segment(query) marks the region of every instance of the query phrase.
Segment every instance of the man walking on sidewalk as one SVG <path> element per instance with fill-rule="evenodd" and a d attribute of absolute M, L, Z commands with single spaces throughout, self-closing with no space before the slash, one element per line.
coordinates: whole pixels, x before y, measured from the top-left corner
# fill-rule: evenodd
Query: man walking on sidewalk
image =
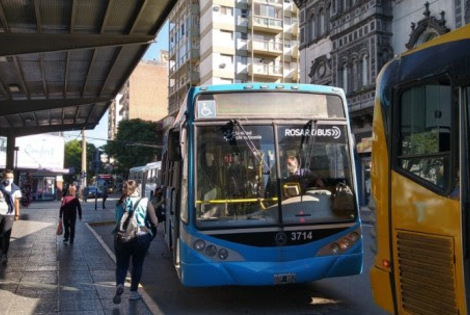
<path fill-rule="evenodd" d="M 108 197 L 108 186 L 106 182 L 105 182 L 102 187 L 102 209 L 106 209 L 106 201 Z"/>
<path fill-rule="evenodd" d="M 0 193 L 0 254 L 1 252 L 0 261 L 2 264 L 6 265 L 8 261 L 8 252 L 11 234 L 14 220 L 18 219 L 16 215 L 19 215 L 19 201 L 21 197 L 21 190 L 17 185 L 13 183 L 14 178 L 14 174 L 12 170 L 5 170 L 3 174 L 3 178 L 1 182 L 3 193 Z M 13 205 L 13 208 L 10 206 Z"/>

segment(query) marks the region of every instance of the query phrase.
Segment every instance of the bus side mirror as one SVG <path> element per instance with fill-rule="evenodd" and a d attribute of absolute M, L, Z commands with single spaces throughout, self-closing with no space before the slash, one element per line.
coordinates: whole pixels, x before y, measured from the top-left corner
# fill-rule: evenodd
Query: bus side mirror
<path fill-rule="evenodd" d="M 170 132 L 168 140 L 168 157 L 169 161 L 180 161 L 181 159 L 181 154 L 179 142 L 179 132 Z"/>

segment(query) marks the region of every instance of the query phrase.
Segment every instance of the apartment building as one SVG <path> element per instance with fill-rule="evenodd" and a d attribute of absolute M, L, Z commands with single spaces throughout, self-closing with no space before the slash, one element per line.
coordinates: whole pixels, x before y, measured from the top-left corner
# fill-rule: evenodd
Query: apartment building
<path fill-rule="evenodd" d="M 150 60 L 141 60 L 123 87 L 116 97 L 113 103 L 109 108 L 108 129 L 108 139 L 114 140 L 117 133 L 119 122 L 122 120 L 139 118 L 144 120 L 159 121 L 163 119 L 168 114 L 168 65 L 166 52 L 161 52 L 160 61 Z"/>
<path fill-rule="evenodd" d="M 299 82 L 298 10 L 293 0 L 179 0 L 169 16 L 169 115 L 175 116 L 188 89 L 194 85 L 219 84 L 251 82 Z"/>

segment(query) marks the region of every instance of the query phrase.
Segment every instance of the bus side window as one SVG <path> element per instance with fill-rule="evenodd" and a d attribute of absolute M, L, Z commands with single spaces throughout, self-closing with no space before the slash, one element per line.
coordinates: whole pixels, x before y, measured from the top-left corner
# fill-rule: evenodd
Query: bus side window
<path fill-rule="evenodd" d="M 399 138 L 397 152 L 398 167 L 402 172 L 410 174 L 415 178 L 423 180 L 429 184 L 439 187 L 441 192 L 450 190 L 452 172 L 451 167 L 451 154 L 452 132 L 458 128 L 451 128 L 452 111 L 455 106 L 450 106 L 451 100 L 451 87 L 444 81 L 433 81 L 423 85 L 411 87 L 403 91 L 399 97 L 399 105 L 400 113 L 398 119 Z"/>

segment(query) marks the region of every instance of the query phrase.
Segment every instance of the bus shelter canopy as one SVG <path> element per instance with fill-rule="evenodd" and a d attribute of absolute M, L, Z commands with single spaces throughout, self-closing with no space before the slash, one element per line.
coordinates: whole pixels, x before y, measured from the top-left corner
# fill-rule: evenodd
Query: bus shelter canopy
<path fill-rule="evenodd" d="M 138 1 L 120 0 L 95 1 L 79 0 L 10 0 L 0 2 L 0 136 L 21 136 L 47 132 L 92 129 L 96 126 L 162 27 L 176 0 L 142 0 Z"/>

